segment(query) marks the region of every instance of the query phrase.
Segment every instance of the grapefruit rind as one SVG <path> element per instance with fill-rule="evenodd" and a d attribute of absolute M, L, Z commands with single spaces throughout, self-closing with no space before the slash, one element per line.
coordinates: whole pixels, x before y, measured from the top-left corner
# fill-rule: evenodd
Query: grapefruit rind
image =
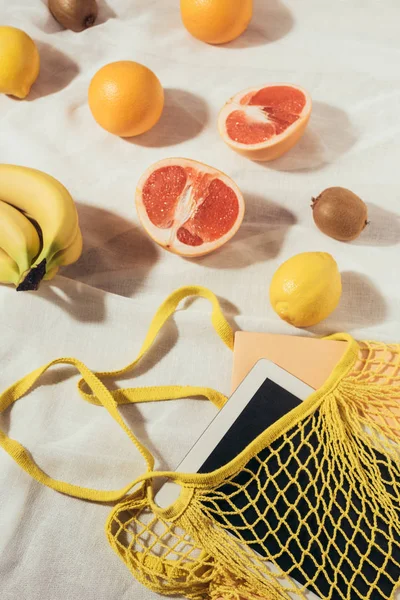
<path fill-rule="evenodd" d="M 307 91 L 300 87 L 289 83 L 275 83 L 253 88 L 248 88 L 238 93 L 227 102 L 219 113 L 218 122 L 218 129 L 222 138 L 227 145 L 240 154 L 252 160 L 263 162 L 273 160 L 280 157 L 289 150 L 297 143 L 304 133 L 310 117 L 312 108 L 312 101 L 310 96 Z M 226 124 L 229 116 L 236 110 L 245 113 L 247 118 L 256 122 L 265 123 L 269 123 L 268 114 L 262 110 L 262 106 L 246 105 L 246 96 L 250 99 L 258 92 L 267 88 L 273 88 L 275 87 L 289 87 L 299 91 L 304 95 L 305 100 L 305 104 L 296 121 L 286 127 L 282 133 L 274 135 L 269 139 L 253 144 L 242 143 L 232 139 L 228 133 Z"/>
<path fill-rule="evenodd" d="M 181 158 L 168 158 L 160 161 L 150 166 L 143 174 L 138 183 L 136 191 L 136 206 L 138 215 L 142 225 L 150 237 L 160 246 L 173 253 L 190 258 L 201 257 L 219 248 L 229 241 L 237 232 L 243 220 L 245 209 L 245 204 L 241 191 L 232 179 L 219 170 L 200 162 L 194 160 Z M 149 217 L 143 198 L 143 190 L 150 176 L 156 171 L 163 168 L 174 166 L 182 167 L 190 172 L 194 170 L 198 174 L 203 174 L 210 177 L 210 183 L 218 179 L 235 193 L 238 203 L 238 210 L 236 219 L 229 231 L 217 239 L 209 242 L 205 241 L 198 245 L 188 245 L 179 240 L 178 233 L 189 218 L 193 217 L 198 209 L 193 199 L 193 187 L 191 179 L 188 175 L 188 182 L 180 196 L 176 209 L 173 222 L 170 227 L 161 228 L 155 225 Z"/>

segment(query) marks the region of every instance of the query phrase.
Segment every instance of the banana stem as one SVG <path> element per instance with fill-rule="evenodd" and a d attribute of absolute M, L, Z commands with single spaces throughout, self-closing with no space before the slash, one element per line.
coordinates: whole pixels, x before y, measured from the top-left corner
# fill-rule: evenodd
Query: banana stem
<path fill-rule="evenodd" d="M 39 285 L 46 273 L 46 257 L 35 267 L 30 270 L 27 275 L 19 285 L 16 289 L 16 291 L 35 291 L 38 289 Z"/>

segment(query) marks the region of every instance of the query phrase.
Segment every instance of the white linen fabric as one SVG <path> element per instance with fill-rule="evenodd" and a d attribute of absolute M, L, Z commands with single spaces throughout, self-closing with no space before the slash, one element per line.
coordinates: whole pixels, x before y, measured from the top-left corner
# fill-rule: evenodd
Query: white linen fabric
<path fill-rule="evenodd" d="M 74 355 L 96 370 L 115 369 L 131 361 L 138 351 L 155 309 L 173 289 L 190 283 L 208 286 L 223 299 L 223 309 L 234 324 L 241 329 L 296 334 L 325 334 L 345 330 L 357 337 L 400 341 L 400 290 L 398 274 L 400 231 L 399 179 L 400 147 L 399 3 L 395 0 L 377 1 L 256 0 L 252 25 L 241 38 L 223 47 L 208 46 L 192 38 L 181 25 L 178 0 L 101 0 L 97 26 L 79 34 L 62 30 L 49 14 L 45 1 L 0 0 L 0 23 L 23 28 L 38 43 L 42 62 L 40 77 L 25 102 L 0 96 L 0 162 L 22 164 L 47 171 L 65 184 L 77 202 L 84 239 L 83 257 L 36 293 L 18 293 L 5 286 L 0 286 L 0 389 L 54 357 Z M 158 596 L 138 584 L 108 545 L 102 528 L 110 508 L 63 496 L 36 483 L 0 450 L 0 595 L 3 600 L 97 600 L 124 599 L 155 600 Z M 143 472 L 141 457 L 103 409 L 86 404 L 78 397 L 70 369 L 54 369 L 33 392 L 0 418 L 0 427 L 27 446 L 47 473 L 62 479 L 99 488 L 118 488 Z M 153 162 L 173 155 L 205 161 L 230 175 L 242 189 L 248 205 L 245 221 L 236 237 L 219 252 L 195 261 L 168 254 L 153 244 L 140 227 L 134 205 L 135 184 L 144 170 Z M 226 100 L 241 89 L 274 81 L 296 83 L 308 89 L 315 103 L 307 134 L 291 152 L 271 164 L 256 164 L 238 156 L 222 143 L 216 129 L 217 113 Z M 160 336 L 157 345 L 126 385 L 183 383 L 212 386 L 228 394 L 230 386 L 231 356 L 209 326 L 209 307 L 204 299 L 186 303 Z M 153 130 L 136 139 L 124 140 L 105 133 L 93 120 L 86 101 L 90 78 L 103 64 L 126 58 L 144 63 L 158 74 L 167 94 L 162 119 Z M 312 250 L 329 251 L 336 259 L 343 276 L 344 292 L 339 308 L 324 323 L 306 332 L 297 331 L 278 319 L 268 302 L 268 284 L 277 266 L 295 253 Z M 215 408 L 200 399 L 122 408 L 124 416 L 143 442 L 156 454 L 158 467 L 174 468 L 215 413 Z M 311 197 L 334 184 L 350 188 L 369 204 L 371 225 L 354 244 L 342 244 L 322 235 L 314 225 L 310 207 Z"/>

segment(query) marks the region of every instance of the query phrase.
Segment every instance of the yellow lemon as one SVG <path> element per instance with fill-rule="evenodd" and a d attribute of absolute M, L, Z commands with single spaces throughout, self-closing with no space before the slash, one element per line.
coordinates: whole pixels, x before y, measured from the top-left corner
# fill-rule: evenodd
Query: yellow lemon
<path fill-rule="evenodd" d="M 33 40 L 23 30 L 8 26 L 0 26 L 0 93 L 9 94 L 20 98 L 24 98 L 28 95 L 32 85 L 38 77 L 40 66 L 39 52 Z"/>
<path fill-rule="evenodd" d="M 306 252 L 294 256 L 281 265 L 274 274 L 270 287 L 270 301 L 276 313 L 284 320 L 297 327 L 306 327 L 314 325 L 328 317 L 335 309 L 339 302 L 342 290 L 341 277 L 336 262 L 330 254 L 321 252 Z"/>

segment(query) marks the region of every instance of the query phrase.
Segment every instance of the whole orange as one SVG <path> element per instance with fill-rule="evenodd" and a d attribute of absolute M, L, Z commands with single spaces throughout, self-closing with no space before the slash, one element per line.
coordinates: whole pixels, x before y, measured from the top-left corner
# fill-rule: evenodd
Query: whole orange
<path fill-rule="evenodd" d="M 183 23 L 187 30 L 195 37 L 205 42 L 212 44 L 220 44 L 228 42 L 236 38 L 244 32 L 251 20 L 253 9 L 253 0 L 180 0 L 181 15 Z"/>
<path fill-rule="evenodd" d="M 93 116 L 99 125 L 109 132 L 122 137 L 129 137 L 139 135 L 153 127 L 159 119 L 162 113 L 164 102 L 164 92 L 159 80 L 153 72 L 145 66 L 132 61 L 117 61 L 104 66 L 95 74 L 89 86 L 88 97 L 89 106 Z"/>

